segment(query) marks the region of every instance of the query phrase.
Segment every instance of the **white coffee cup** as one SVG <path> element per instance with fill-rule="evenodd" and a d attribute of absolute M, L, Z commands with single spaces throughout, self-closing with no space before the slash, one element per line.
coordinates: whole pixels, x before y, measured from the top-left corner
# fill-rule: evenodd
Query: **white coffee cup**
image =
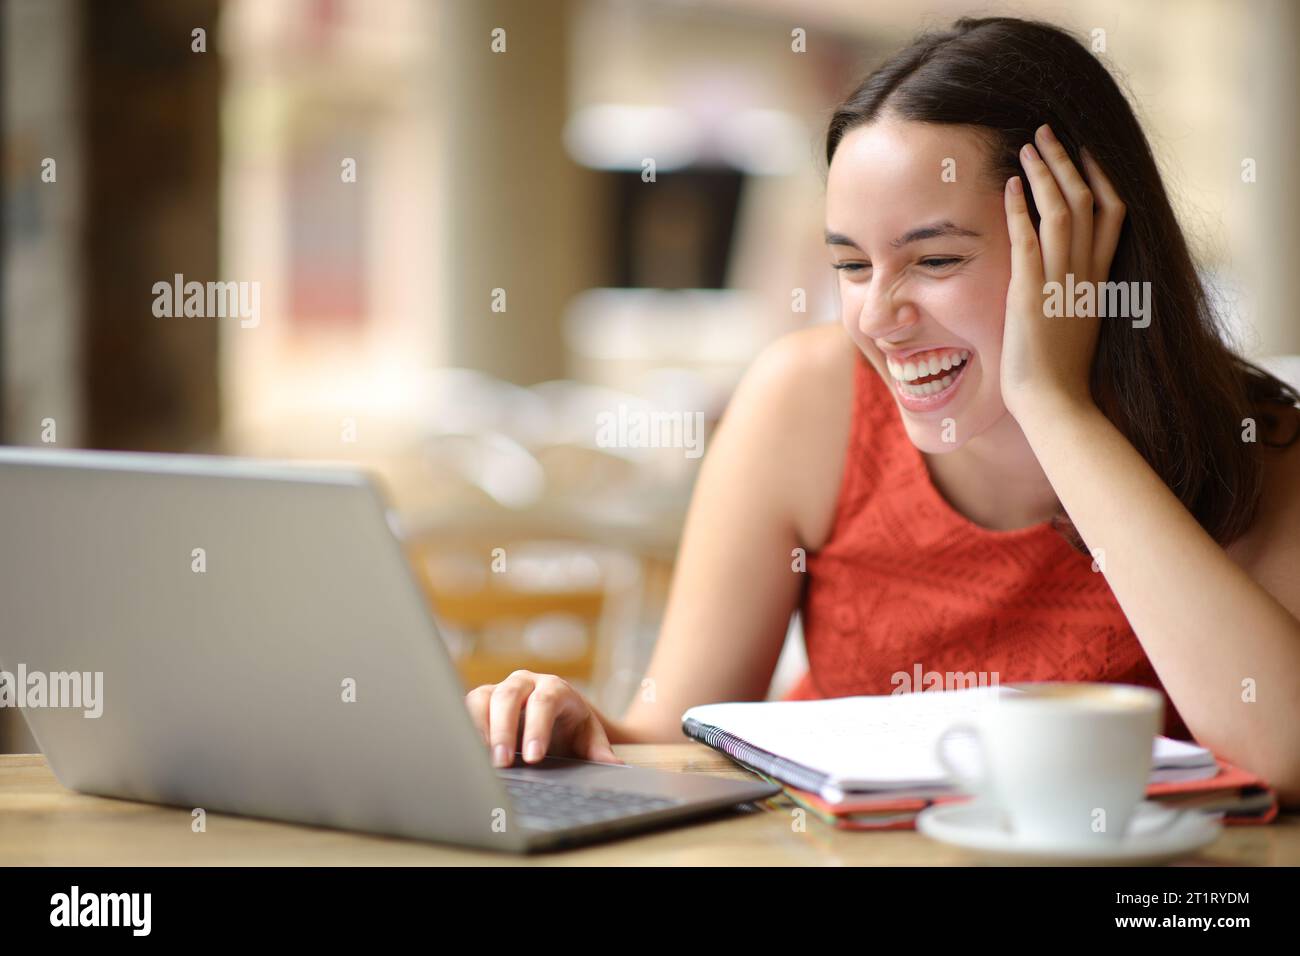
<path fill-rule="evenodd" d="M 982 803 L 1000 810 L 1011 833 L 1029 842 L 1053 845 L 1078 845 L 1122 838 L 1148 786 L 1155 737 L 1162 725 L 1164 700 L 1160 693 L 1149 688 L 1124 684 L 1050 682 L 1006 685 L 1021 692 L 1001 694 L 969 722 L 948 727 L 936 742 L 936 758 L 954 781 Z M 953 762 L 950 746 L 964 734 L 974 745 L 978 773 L 972 774 Z"/>

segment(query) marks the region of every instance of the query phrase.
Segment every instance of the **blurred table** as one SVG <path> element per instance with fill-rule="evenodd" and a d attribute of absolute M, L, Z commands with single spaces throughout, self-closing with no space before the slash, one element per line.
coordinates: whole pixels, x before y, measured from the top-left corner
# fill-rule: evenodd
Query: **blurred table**
<path fill-rule="evenodd" d="M 190 810 L 83 795 L 59 786 L 41 755 L 0 755 L 0 866 L 39 865 L 530 865 L 968 865 L 982 861 L 911 831 L 858 833 L 835 830 L 809 818 L 804 832 L 795 832 L 790 814 L 781 807 L 721 817 L 575 850 L 525 857 L 210 813 L 205 833 L 192 833 Z M 1282 814 L 1273 825 L 1227 827 L 1216 842 L 1181 865 L 1236 865 L 1293 866 L 1300 864 L 1300 814 Z M 746 777 L 732 762 L 698 743 L 618 746 L 615 751 L 630 764 L 677 772 Z"/>

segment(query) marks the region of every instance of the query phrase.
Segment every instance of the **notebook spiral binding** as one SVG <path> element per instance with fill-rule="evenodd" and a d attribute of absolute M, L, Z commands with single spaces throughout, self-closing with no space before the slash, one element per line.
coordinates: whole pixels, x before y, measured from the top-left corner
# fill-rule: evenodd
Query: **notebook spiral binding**
<path fill-rule="evenodd" d="M 684 734 L 766 775 L 803 790 L 820 792 L 829 779 L 829 775 L 812 769 L 754 746 L 715 726 L 702 723 L 694 719 L 686 719 L 682 726 Z"/>

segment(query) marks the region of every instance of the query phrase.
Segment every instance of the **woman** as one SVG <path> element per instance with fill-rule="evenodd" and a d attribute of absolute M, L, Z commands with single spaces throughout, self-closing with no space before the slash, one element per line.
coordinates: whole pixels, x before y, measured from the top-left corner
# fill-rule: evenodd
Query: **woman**
<path fill-rule="evenodd" d="M 686 525 L 666 616 L 643 691 L 620 720 L 602 716 L 560 678 L 521 671 L 470 692 L 466 702 L 500 766 L 519 745 L 530 763 L 549 751 L 613 761 L 610 742 L 680 741 L 680 716 L 690 705 L 764 697 L 793 611 L 801 603 L 810 668 L 792 698 L 892 693 L 915 674 L 964 675 L 968 681 L 1083 680 L 1149 684 L 1167 694 L 1166 733 L 1190 738 L 1271 781 L 1286 804 L 1300 801 L 1300 419 L 1296 392 L 1223 346 L 1145 137 L 1115 81 L 1082 45 L 1055 27 L 1013 19 L 961 19 L 951 31 L 924 36 L 867 78 L 834 114 L 827 134 L 826 238 L 842 301 L 842 324 L 787 335 L 765 350 L 739 386 L 702 469 Z"/>

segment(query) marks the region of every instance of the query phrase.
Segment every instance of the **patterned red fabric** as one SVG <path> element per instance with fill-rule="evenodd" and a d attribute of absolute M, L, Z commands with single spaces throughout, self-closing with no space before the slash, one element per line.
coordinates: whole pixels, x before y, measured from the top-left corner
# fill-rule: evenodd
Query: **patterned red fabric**
<path fill-rule="evenodd" d="M 1116 682 L 1146 685 L 1166 694 L 1165 734 L 1180 739 L 1192 739 L 1102 575 L 1091 570 L 1091 559 L 1072 548 L 1048 523 L 1011 531 L 985 530 L 955 511 L 933 486 L 923 456 L 907 436 L 896 403 L 878 374 L 860 355 L 855 363 L 851 434 L 831 536 L 820 551 L 809 556 L 801 616 L 810 669 L 785 699 L 807 699 L 928 689 L 915 686 L 915 673 L 984 673 L 987 683 L 1049 680 Z M 908 685 L 892 680 L 899 671 L 909 675 Z"/>

